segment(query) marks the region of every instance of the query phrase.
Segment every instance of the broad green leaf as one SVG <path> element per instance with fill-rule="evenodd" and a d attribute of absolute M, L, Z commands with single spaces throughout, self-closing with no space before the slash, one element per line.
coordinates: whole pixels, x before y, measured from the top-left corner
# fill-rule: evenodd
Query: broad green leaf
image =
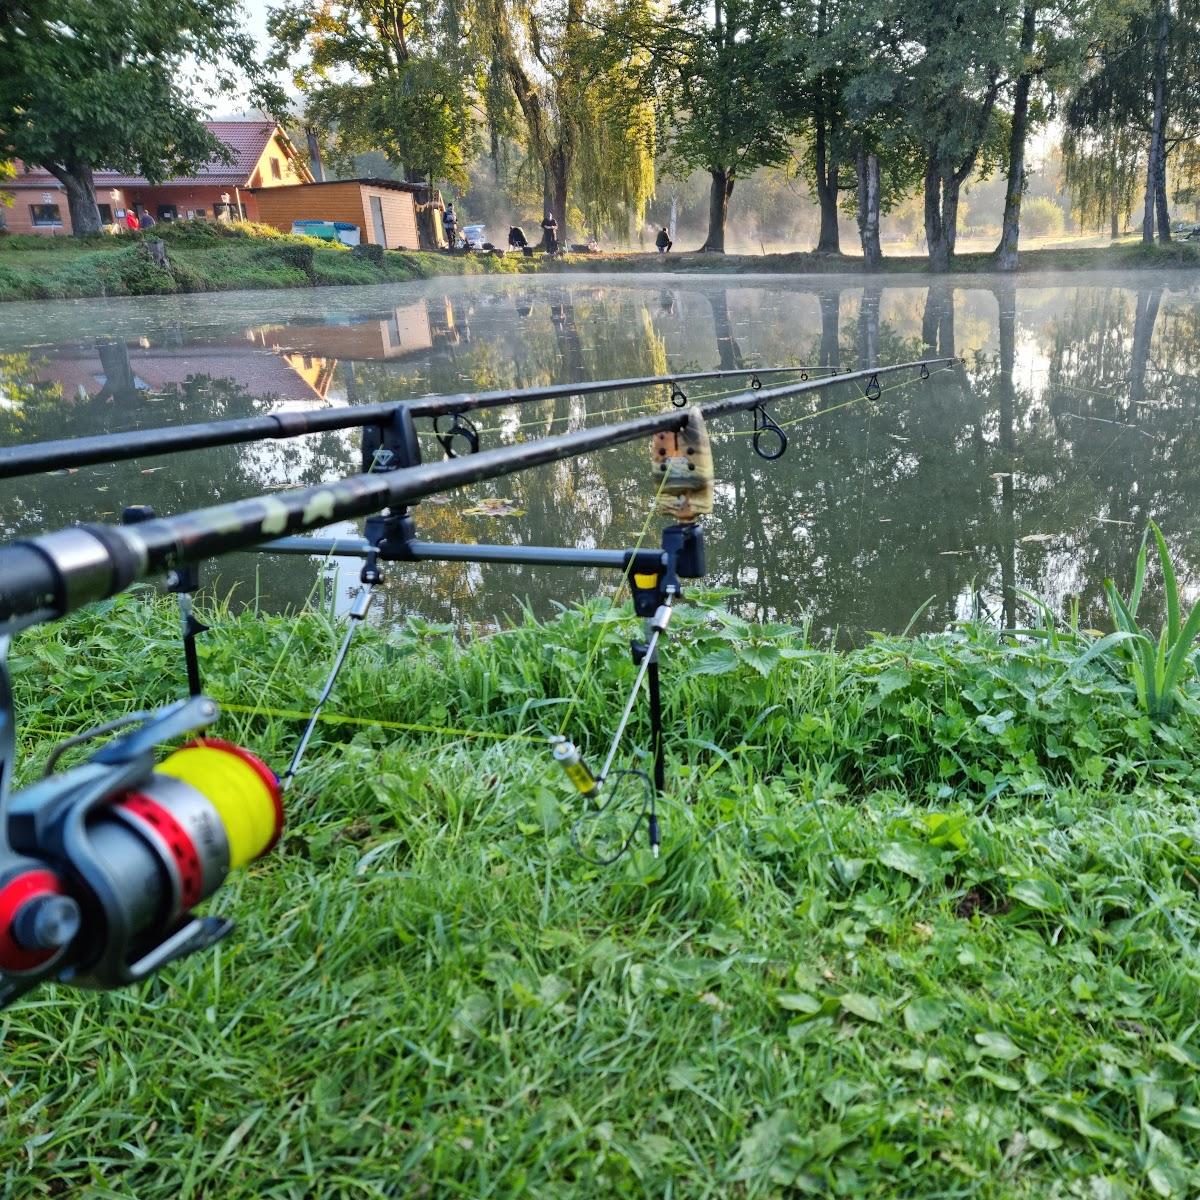
<path fill-rule="evenodd" d="M 812 1014 L 821 1013 L 823 1006 L 823 1001 L 817 997 L 807 993 L 791 993 L 781 992 L 776 994 L 775 1001 L 778 1006 L 786 1010 Z"/>
<path fill-rule="evenodd" d="M 728 673 L 736 669 L 739 661 L 738 656 L 732 647 L 727 646 L 703 655 L 691 668 L 692 674 L 707 675 L 718 675 Z"/>
<path fill-rule="evenodd" d="M 979 1045 L 981 1054 L 986 1057 L 990 1057 L 1005 1061 L 1011 1061 L 1021 1056 L 1023 1052 L 1014 1042 L 1003 1033 L 996 1031 L 982 1031 L 975 1034 L 974 1040 Z"/>
<path fill-rule="evenodd" d="M 884 1018 L 878 1001 L 871 997 L 855 992 L 849 992 L 840 997 L 841 1007 L 846 1011 L 866 1021 L 874 1023 L 882 1023 Z"/>
<path fill-rule="evenodd" d="M 981 1078 L 1002 1090 L 1010 1092 L 1016 1092 L 1022 1090 L 1023 1084 L 1016 1078 L 978 1066 L 967 1072 L 968 1076 Z"/>
<path fill-rule="evenodd" d="M 1176 1108 L 1176 1094 L 1174 1088 L 1152 1080 L 1142 1080 L 1135 1086 L 1135 1093 L 1142 1122 L 1148 1124 L 1157 1117 Z"/>
<path fill-rule="evenodd" d="M 1070 1128 L 1083 1137 L 1106 1145 L 1115 1150 L 1124 1151 L 1127 1147 L 1126 1143 L 1110 1129 L 1079 1104 L 1069 1101 L 1059 1101 L 1043 1106 L 1040 1111 L 1043 1115 Z"/>
<path fill-rule="evenodd" d="M 942 853 L 937 847 L 917 841 L 898 841 L 885 844 L 879 851 L 878 860 L 884 865 L 904 873 L 922 882 L 928 882 L 938 873 L 943 857 Z"/>
<path fill-rule="evenodd" d="M 909 1032 L 919 1035 L 931 1032 L 940 1026 L 948 1016 L 949 1010 L 943 1002 L 932 997 L 916 997 L 906 1005 L 903 1013 L 905 1025 Z"/>
<path fill-rule="evenodd" d="M 1044 1126 L 1036 1125 L 1029 1129 L 1026 1136 L 1030 1145 L 1039 1150 L 1047 1151 L 1056 1149 L 1062 1145 L 1062 1139 Z"/>
<path fill-rule="evenodd" d="M 768 676 L 780 660 L 780 650 L 776 647 L 767 645 L 761 646 L 742 646 L 739 657 L 764 677 Z"/>
<path fill-rule="evenodd" d="M 1167 609 L 1168 619 L 1165 631 L 1169 641 L 1174 644 L 1180 636 L 1180 616 L 1178 586 L 1166 541 L 1158 525 L 1152 521 L 1148 525 L 1149 531 L 1153 534 L 1163 575 L 1163 585 Z"/>
<path fill-rule="evenodd" d="M 874 684 L 880 699 L 885 698 L 893 692 L 908 686 L 911 682 L 911 676 L 909 672 L 903 669 L 893 668 L 883 672 L 874 679 Z"/>
<path fill-rule="evenodd" d="M 1029 907 L 1048 913 L 1062 912 L 1066 906 L 1064 893 L 1055 881 L 1048 879 L 1025 879 L 1015 881 L 1010 888 L 1010 896 Z"/>

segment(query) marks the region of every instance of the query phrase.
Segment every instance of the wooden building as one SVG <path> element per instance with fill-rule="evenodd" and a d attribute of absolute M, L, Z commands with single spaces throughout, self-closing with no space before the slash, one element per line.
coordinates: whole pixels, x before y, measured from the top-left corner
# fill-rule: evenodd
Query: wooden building
<path fill-rule="evenodd" d="M 291 233 L 293 222 L 299 220 L 341 221 L 357 225 L 363 244 L 379 245 L 392 250 L 421 248 L 417 222 L 417 195 L 426 192 L 426 186 L 376 178 L 304 184 L 282 189 L 255 189 L 253 195 L 259 221 Z"/>
<path fill-rule="evenodd" d="M 194 176 L 175 178 L 153 186 L 145 178 L 108 171 L 94 172 L 95 193 L 102 221 L 108 224 L 130 208 L 140 214 L 148 212 L 158 221 L 225 218 L 237 218 L 239 202 L 244 219 L 260 220 L 255 197 L 269 191 L 312 182 L 313 174 L 280 125 L 260 120 L 209 122 L 205 126 L 230 151 L 231 163 L 213 161 Z M 61 235 L 73 232 L 64 188 L 53 175 L 34 167 L 3 186 L 14 198 L 13 206 L 0 210 L 5 226 L 10 232 Z"/>

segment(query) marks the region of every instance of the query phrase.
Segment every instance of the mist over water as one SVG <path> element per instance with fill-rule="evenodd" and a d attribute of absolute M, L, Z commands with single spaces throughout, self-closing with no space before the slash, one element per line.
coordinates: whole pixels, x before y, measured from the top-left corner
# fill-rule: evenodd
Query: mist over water
<path fill-rule="evenodd" d="M 784 458 L 768 463 L 752 453 L 749 413 L 713 423 L 718 505 L 708 527 L 709 586 L 735 589 L 729 603 L 750 617 L 813 622 L 815 632 L 857 642 L 872 630 L 902 630 L 927 600 L 915 627 L 928 630 L 975 612 L 1011 626 L 1029 617 L 1024 589 L 1062 610 L 1077 596 L 1085 622 L 1106 627 L 1101 586 L 1106 575 L 1127 583 L 1146 520 L 1157 519 L 1176 553 L 1185 590 L 1193 595 L 1200 558 L 1199 289 L 1188 274 L 1026 276 L 1022 278 L 802 277 L 559 276 L 551 280 L 446 280 L 387 287 L 5 306 L 0 334 L 0 438 L 6 444 L 340 404 L 675 371 L 781 365 L 868 368 L 934 353 L 965 358 L 965 366 L 922 382 L 907 374 L 872 402 L 848 384 L 771 407 L 791 442 Z M 125 504 L 151 504 L 161 515 L 359 471 L 357 431 L 181 454 L 0 483 L 0 533 L 11 539 L 86 520 L 116 521 Z M 421 536 L 438 540 L 620 547 L 634 544 L 653 502 L 648 447 L 636 443 L 451 494 L 416 508 Z M 395 563 L 389 569 L 381 620 L 413 614 L 464 624 L 504 622 L 528 603 L 537 614 L 614 584 L 613 576 L 553 568 Z M 203 569 L 207 586 L 277 610 L 298 605 L 315 592 L 344 609 L 359 564 L 241 554 Z M 479 414 L 485 447 L 575 429 L 666 406 L 668 389 L 560 400 Z M 702 401 L 733 390 L 728 382 L 689 387 L 689 399 Z M 426 458 L 441 454 L 436 441 L 425 435 Z"/>

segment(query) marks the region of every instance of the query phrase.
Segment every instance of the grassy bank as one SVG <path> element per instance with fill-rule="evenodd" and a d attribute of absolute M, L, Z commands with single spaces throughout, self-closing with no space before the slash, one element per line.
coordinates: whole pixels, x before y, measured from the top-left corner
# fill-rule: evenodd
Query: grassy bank
<path fill-rule="evenodd" d="M 150 234 L 82 239 L 0 235 L 0 300 L 76 298 L 400 282 L 442 275 L 539 272 L 612 272 L 861 274 L 861 258 L 803 253 L 761 255 L 713 255 L 700 253 L 568 255 L 555 259 L 387 251 L 378 262 L 357 257 L 344 247 L 278 233 L 269 227 L 247 224 L 234 227 L 191 223 L 158 227 Z M 1020 273 L 1193 268 L 1200 266 L 1200 244 L 1179 243 L 1166 247 L 1127 244 L 1104 247 L 1037 249 L 1020 255 Z M 925 256 L 885 258 L 884 273 L 929 273 Z M 989 254 L 964 254 L 957 257 L 952 275 L 991 271 Z M 155 236 L 166 242 L 169 266 L 155 264 L 143 243 Z"/>
<path fill-rule="evenodd" d="M 358 257 L 347 248 L 312 239 L 281 234 L 267 226 L 245 224 L 231 227 L 199 223 L 157 227 L 152 234 L 107 236 L 91 239 L 0 236 L 0 300 L 120 296 L 398 282 L 441 275 L 518 270 L 518 260 L 387 251 L 378 262 Z M 165 241 L 168 266 L 156 265 L 144 244 L 155 236 Z"/>
<path fill-rule="evenodd" d="M 698 273 L 738 273 L 853 274 L 864 273 L 862 257 L 850 255 L 830 255 L 807 252 L 754 255 L 717 255 L 692 252 L 673 253 L 663 256 L 656 254 L 616 254 L 567 256 L 554 265 L 554 270 Z M 1129 243 L 1100 247 L 1040 248 L 1020 253 L 1018 274 L 1081 271 L 1113 271 L 1190 268 L 1200 267 L 1200 244 L 1179 242 L 1166 246 L 1145 246 Z M 956 256 L 950 275 L 988 273 L 994 270 L 990 253 L 964 253 Z M 929 274 L 927 257 L 923 255 L 885 257 L 880 272 Z"/>
<path fill-rule="evenodd" d="M 574 1196 L 1137 1197 L 1194 1195 L 1200 1180 L 1200 1036 L 1195 1025 L 1200 872 L 1197 722 L 1186 710 L 1152 726 L 1117 661 L 1080 657 L 1092 640 L 1079 633 L 1014 646 L 975 626 L 919 640 L 885 638 L 846 655 L 811 647 L 801 630 L 746 625 L 712 598 L 679 611 L 666 659 L 670 765 L 661 860 L 642 849 L 607 870 L 574 855 L 568 835 L 577 810 L 542 744 L 374 728 L 377 719 L 532 735 L 558 729 L 566 697 L 582 687 L 568 730 L 596 756 L 633 676 L 626 641 L 638 624 L 597 604 L 465 644 L 422 622 L 387 636 L 365 629 L 330 706 L 368 724 L 324 723 L 289 801 L 290 827 L 277 852 L 222 892 L 218 906 L 241 921 L 232 941 L 129 992 L 92 995 L 46 989 L 1 1016 L 0 1192 L 11 1196 L 212 1197 Z M 128 595 L 18 639 L 15 665 L 24 777 L 33 777 L 54 739 L 128 709 L 173 699 L 181 685 L 175 609 Z M 319 613 L 295 621 L 219 614 L 203 640 L 209 691 L 229 704 L 302 709 L 312 703 L 340 633 Z M 219 728 L 281 766 L 295 742 L 295 720 L 227 714 Z"/>

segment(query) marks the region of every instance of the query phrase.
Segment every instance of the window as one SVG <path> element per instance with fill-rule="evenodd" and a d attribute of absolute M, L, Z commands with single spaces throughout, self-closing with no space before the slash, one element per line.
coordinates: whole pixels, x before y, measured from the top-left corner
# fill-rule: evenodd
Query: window
<path fill-rule="evenodd" d="M 275 157 L 271 157 L 270 162 L 272 177 L 275 179 L 281 179 L 281 169 L 279 160 Z"/>
<path fill-rule="evenodd" d="M 31 219 L 34 227 L 62 227 L 62 222 L 60 206 L 56 204 L 40 204 L 38 205 L 30 205 Z"/>
<path fill-rule="evenodd" d="M 175 221 L 178 217 L 176 205 L 159 205 L 157 208 L 157 220 L 164 222 Z"/>
<path fill-rule="evenodd" d="M 111 204 L 101 203 L 97 205 L 100 218 L 102 224 L 111 224 L 113 221 L 113 212 Z"/>

